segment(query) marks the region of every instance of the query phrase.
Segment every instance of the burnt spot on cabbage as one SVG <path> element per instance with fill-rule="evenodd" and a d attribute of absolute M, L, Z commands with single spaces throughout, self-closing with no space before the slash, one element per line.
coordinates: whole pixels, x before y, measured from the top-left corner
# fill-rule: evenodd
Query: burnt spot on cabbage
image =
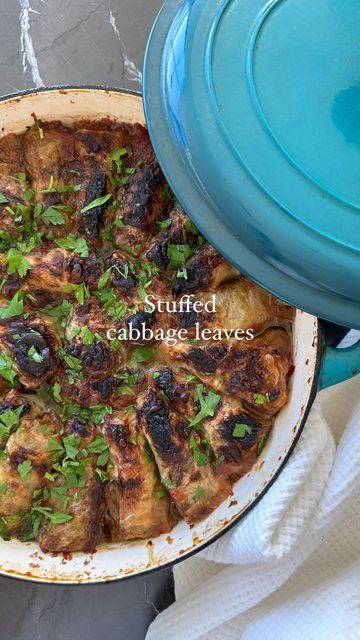
<path fill-rule="evenodd" d="M 100 141 L 90 132 L 86 131 L 84 132 L 78 132 L 77 135 L 78 139 L 83 143 L 88 153 L 93 154 L 99 154 L 103 149 L 103 145 L 100 144 Z"/>
<path fill-rule="evenodd" d="M 16 271 L 6 277 L 6 279 L 2 287 L 2 294 L 6 297 L 11 297 L 18 291 L 22 284 L 24 279 L 20 277 L 20 276 Z"/>
<path fill-rule="evenodd" d="M 210 274 L 206 267 L 206 264 L 201 259 L 194 261 L 189 260 L 185 265 L 186 269 L 187 278 L 176 277 L 175 283 L 173 289 L 173 293 L 176 297 L 187 293 L 189 294 L 198 291 L 206 289 L 209 287 L 210 278 Z"/>
<path fill-rule="evenodd" d="M 137 286 L 137 278 L 130 265 L 129 267 L 129 262 L 117 257 L 116 254 L 113 254 L 108 263 L 110 268 L 112 269 L 112 282 L 114 287 L 120 289 L 123 294 L 128 296 L 133 293 Z"/>
<path fill-rule="evenodd" d="M 229 443 L 239 443 L 243 449 L 248 450 L 258 441 L 262 428 L 261 423 L 254 417 L 245 412 L 238 413 L 240 414 L 230 416 L 219 424 L 218 429 L 219 433 L 224 440 Z M 237 433 L 242 434 L 239 436 L 233 435 Z"/>
<path fill-rule="evenodd" d="M 113 360 L 110 348 L 102 342 L 100 343 L 94 343 L 90 345 L 86 345 L 82 343 L 72 344 L 67 347 L 67 351 L 68 355 L 78 358 L 81 362 L 82 366 L 87 372 L 88 374 L 93 376 L 108 370 L 109 366 Z"/>
<path fill-rule="evenodd" d="M 144 231 L 148 230 L 152 221 L 151 215 L 156 199 L 161 191 L 159 188 L 163 182 L 163 178 L 159 166 L 155 163 L 148 166 L 142 173 L 136 174 L 136 177 L 126 190 L 123 199 L 123 207 L 124 211 L 123 222 L 127 225 L 137 228 Z"/>
<path fill-rule="evenodd" d="M 109 206 L 109 202 L 93 207 L 87 211 L 82 213 L 81 210 L 77 215 L 77 225 L 79 233 L 95 240 L 99 237 L 100 228 L 102 223 L 104 210 Z M 100 169 L 96 168 L 87 181 L 85 196 L 83 203 L 82 210 L 99 198 L 105 195 L 107 179 L 106 173 Z"/>
<path fill-rule="evenodd" d="M 162 239 L 155 243 L 149 250 L 146 255 L 147 260 L 156 264 L 158 268 L 162 270 L 166 270 L 168 266 L 169 262 L 168 251 L 169 239 L 168 235 Z"/>
<path fill-rule="evenodd" d="M 76 417 L 71 417 L 67 422 L 65 430 L 66 434 L 72 434 L 77 435 L 81 437 L 85 437 L 90 435 L 92 431 L 92 427 L 90 427 L 83 421 Z"/>
<path fill-rule="evenodd" d="M 80 257 L 75 257 L 68 262 L 67 269 L 69 276 L 69 282 L 72 284 L 80 284 L 82 283 L 95 284 L 101 275 L 101 266 L 94 254 L 90 254 L 88 258 L 84 259 Z"/>
<path fill-rule="evenodd" d="M 139 331 L 140 333 L 140 339 L 132 341 L 139 343 L 143 342 L 142 337 L 144 329 L 150 329 L 154 325 L 155 321 L 155 316 L 153 313 L 149 313 L 145 311 L 142 311 L 129 316 L 126 323 L 128 330 Z"/>
<path fill-rule="evenodd" d="M 261 357 L 259 351 L 255 349 L 238 349 L 233 355 L 233 361 L 232 368 L 236 370 L 231 376 L 227 386 L 229 392 L 234 393 L 238 391 L 249 392 L 260 392 L 264 389 L 265 380 L 264 369 Z"/>
<path fill-rule="evenodd" d="M 58 364 L 53 344 L 53 339 L 43 325 L 35 323 L 29 325 L 23 320 L 17 320 L 10 323 L 8 334 L 8 343 L 14 355 L 16 363 L 21 374 L 24 374 L 33 378 L 39 378 L 48 377 L 56 372 Z"/>
<path fill-rule="evenodd" d="M 124 422 L 114 422 L 108 421 L 106 425 L 106 434 L 109 439 L 118 447 L 122 449 L 127 447 L 131 438 L 131 434 L 129 426 Z"/>
<path fill-rule="evenodd" d="M 109 377 L 104 378 L 93 383 L 92 386 L 93 390 L 97 393 L 102 401 L 107 400 L 111 395 L 113 391 L 114 382 L 114 378 L 111 376 L 107 376 Z"/>
<path fill-rule="evenodd" d="M 155 383 L 158 388 L 164 392 L 167 397 L 170 401 L 178 401 L 186 404 L 190 397 L 190 391 L 188 385 L 183 385 L 177 384 L 172 371 L 168 369 L 157 373 L 159 373 L 155 380 Z"/>
<path fill-rule="evenodd" d="M 192 348 L 187 355 L 187 358 L 197 370 L 203 373 L 215 373 L 220 365 L 222 364 L 227 354 L 225 347 L 211 347 L 206 350 L 198 348 Z"/>
<path fill-rule="evenodd" d="M 139 418 L 145 421 L 148 433 L 151 438 L 151 443 L 163 460 L 167 462 L 174 461 L 174 458 L 182 455 L 181 447 L 175 443 L 172 434 L 172 429 L 169 410 L 167 405 L 156 392 L 151 390 L 148 394 L 146 398 L 138 412 Z"/>
<path fill-rule="evenodd" d="M 191 307 L 189 312 L 177 312 L 176 316 L 179 322 L 180 327 L 186 329 L 194 327 L 199 320 L 199 314 L 194 310 L 192 305 L 190 305 Z"/>

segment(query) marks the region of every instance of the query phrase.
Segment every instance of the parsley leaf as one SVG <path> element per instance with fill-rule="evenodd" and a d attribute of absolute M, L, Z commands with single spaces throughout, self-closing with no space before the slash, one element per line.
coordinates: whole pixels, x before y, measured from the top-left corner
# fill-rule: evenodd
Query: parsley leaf
<path fill-rule="evenodd" d="M 190 423 L 190 426 L 193 427 L 197 425 L 205 418 L 214 416 L 215 410 L 221 399 L 221 396 L 217 394 L 213 391 L 209 391 L 209 392 L 204 398 L 203 392 L 204 386 L 201 384 L 197 384 L 195 390 L 195 399 L 200 405 L 200 412 L 196 416 Z"/>
<path fill-rule="evenodd" d="M 200 486 L 197 486 L 195 491 L 194 498 L 197 501 L 202 500 L 200 499 L 204 496 L 205 492 L 204 488 L 199 485 Z"/>
<path fill-rule="evenodd" d="M 63 249 L 72 251 L 76 253 L 85 258 L 89 256 L 89 249 L 85 238 L 76 238 L 70 234 L 67 238 L 55 240 L 57 246 Z"/>
<path fill-rule="evenodd" d="M 65 450 L 66 454 L 71 460 L 75 460 L 77 456 L 79 451 L 80 441 L 80 437 L 75 435 L 71 435 L 63 438 L 63 443 Z"/>
<path fill-rule="evenodd" d="M 17 465 L 17 470 L 22 481 L 22 482 L 26 482 L 29 478 L 32 466 L 32 464 L 30 460 L 24 460 L 23 462 Z"/>
<path fill-rule="evenodd" d="M 60 403 L 62 402 L 61 391 L 61 387 L 60 383 L 57 382 L 53 384 L 52 390 L 53 396 L 55 400 L 56 401 Z"/>
<path fill-rule="evenodd" d="M 8 252 L 7 256 L 8 264 L 8 273 L 11 274 L 17 271 L 20 277 L 24 277 L 29 270 L 31 269 L 31 265 L 27 259 L 23 257 L 21 252 L 14 248 L 11 248 Z"/>
<path fill-rule="evenodd" d="M 243 423 L 236 423 L 235 427 L 233 431 L 233 437 L 242 438 L 244 438 L 247 434 L 251 435 L 252 431 L 252 429 L 250 425 Z"/>
<path fill-rule="evenodd" d="M 13 367 L 13 363 L 10 357 L 5 355 L 0 352 L 0 376 L 6 380 L 13 384 L 17 374 Z"/>
<path fill-rule="evenodd" d="M 204 466 L 208 463 L 208 459 L 206 455 L 200 450 L 198 444 L 193 436 L 191 436 L 189 443 L 190 448 L 192 452 L 194 461 L 197 466 L 200 467 Z"/>
<path fill-rule="evenodd" d="M 18 316 L 23 314 L 24 310 L 23 301 L 23 292 L 18 290 L 10 301 L 7 307 L 0 308 L 0 319 L 6 319 Z"/>
<path fill-rule="evenodd" d="M 6 204 L 8 203 L 8 199 L 3 195 L 5 194 L 0 193 L 0 204 Z"/>
<path fill-rule="evenodd" d="M 168 256 L 170 263 L 170 267 L 173 269 L 178 269 L 182 267 L 188 259 L 193 255 L 194 251 L 188 244 L 180 245 L 169 244 L 167 251 Z"/>
<path fill-rule="evenodd" d="M 153 357 L 154 353 L 154 349 L 151 347 L 142 346 L 138 346 L 133 349 L 131 359 L 132 366 L 136 367 L 139 364 L 145 363 L 149 361 Z"/>
<path fill-rule="evenodd" d="M 90 298 L 90 292 L 85 282 L 80 284 L 69 284 L 64 287 L 64 291 L 67 293 L 73 293 L 77 301 L 80 305 L 83 305 L 86 299 Z"/>
<path fill-rule="evenodd" d="M 85 213 L 90 210 L 97 207 L 104 205 L 105 203 L 109 201 L 112 196 L 111 194 L 107 194 L 103 196 L 95 199 L 87 205 L 85 206 L 81 209 L 81 213 Z"/>
<path fill-rule="evenodd" d="M 122 174 L 124 170 L 124 167 L 122 157 L 128 153 L 126 148 L 116 148 L 112 153 L 110 157 L 111 161 L 115 163 L 117 169 L 117 173 Z"/>
<path fill-rule="evenodd" d="M 268 394 L 264 395 L 259 393 L 253 393 L 253 398 L 256 405 L 262 405 L 270 401 L 269 400 Z"/>
<path fill-rule="evenodd" d="M 175 484 L 168 478 L 163 478 L 161 481 L 163 485 L 169 489 L 174 489 L 176 488 L 176 484 Z"/>
<path fill-rule="evenodd" d="M 68 514 L 56 512 L 57 513 L 49 513 L 45 516 L 49 519 L 52 524 L 56 525 L 65 523 L 72 520 L 72 516 Z"/>
<path fill-rule="evenodd" d="M 63 210 L 64 212 L 64 207 L 60 205 L 52 205 L 45 210 L 42 215 L 43 221 L 47 224 L 57 225 L 61 225 L 65 223 L 65 219 L 58 209 Z"/>
<path fill-rule="evenodd" d="M 172 221 L 171 219 L 167 219 L 162 221 L 157 221 L 156 223 L 160 228 L 160 229 L 164 230 L 170 227 L 172 223 Z"/>

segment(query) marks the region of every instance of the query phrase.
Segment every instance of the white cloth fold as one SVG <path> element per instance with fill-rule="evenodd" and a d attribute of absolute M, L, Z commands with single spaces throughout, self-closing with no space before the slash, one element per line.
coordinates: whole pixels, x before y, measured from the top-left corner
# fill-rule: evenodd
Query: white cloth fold
<path fill-rule="evenodd" d="M 278 479 L 260 502 L 239 525 L 200 554 L 174 568 L 176 602 L 155 620 L 148 631 L 147 640 L 290 640 L 351 640 L 360 639 L 360 423 L 360 376 L 352 380 L 320 393 L 311 412 L 302 436 L 290 460 Z"/>

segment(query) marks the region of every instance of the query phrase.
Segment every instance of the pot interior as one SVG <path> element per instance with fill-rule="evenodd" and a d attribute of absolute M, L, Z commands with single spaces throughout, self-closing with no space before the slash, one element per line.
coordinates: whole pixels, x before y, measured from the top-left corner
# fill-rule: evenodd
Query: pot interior
<path fill-rule="evenodd" d="M 184 558 L 205 545 L 218 536 L 253 506 L 269 486 L 283 465 L 301 430 L 306 412 L 316 390 L 316 372 L 318 352 L 318 319 L 298 310 L 293 330 L 295 371 L 291 381 L 290 401 L 278 416 L 269 441 L 253 470 L 234 485 L 233 495 L 205 520 L 191 529 L 184 521 L 180 522 L 169 535 L 163 535 L 151 541 L 141 541 L 100 547 L 96 554 L 89 556 L 79 553 L 66 558 L 43 555 L 36 543 L 21 543 L 15 540 L 7 542 L 0 541 L 0 573 L 36 581 L 70 583 L 90 583 L 116 580 L 155 569 Z M 103 118 L 134 123 L 145 123 L 141 97 L 115 91 L 88 89 L 57 89 L 48 91 L 43 91 L 3 100 L 0 105 L 2 126 L 1 135 L 21 132 L 33 123 L 32 113 L 42 120 L 61 120 L 65 125 L 81 119 L 98 120 Z"/>

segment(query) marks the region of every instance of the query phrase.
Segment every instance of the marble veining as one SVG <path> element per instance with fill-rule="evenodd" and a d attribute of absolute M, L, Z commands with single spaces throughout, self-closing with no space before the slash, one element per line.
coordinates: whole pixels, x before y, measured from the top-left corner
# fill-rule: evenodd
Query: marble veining
<path fill-rule="evenodd" d="M 38 63 L 33 44 L 30 29 L 29 12 L 39 13 L 31 8 L 28 0 L 19 0 L 21 9 L 19 18 L 21 31 L 21 38 L 20 47 L 22 54 L 22 62 L 24 73 L 26 73 L 28 64 L 31 69 L 32 77 L 35 87 L 38 88 L 44 86 L 44 83 L 39 72 Z"/>
<path fill-rule="evenodd" d="M 109 13 L 109 20 L 112 27 L 121 44 L 122 50 L 122 54 L 124 63 L 125 73 L 126 77 L 131 81 L 138 82 L 141 86 L 142 82 L 142 73 L 130 59 L 127 54 L 124 48 L 120 33 L 117 27 L 115 17 L 110 8 Z"/>

